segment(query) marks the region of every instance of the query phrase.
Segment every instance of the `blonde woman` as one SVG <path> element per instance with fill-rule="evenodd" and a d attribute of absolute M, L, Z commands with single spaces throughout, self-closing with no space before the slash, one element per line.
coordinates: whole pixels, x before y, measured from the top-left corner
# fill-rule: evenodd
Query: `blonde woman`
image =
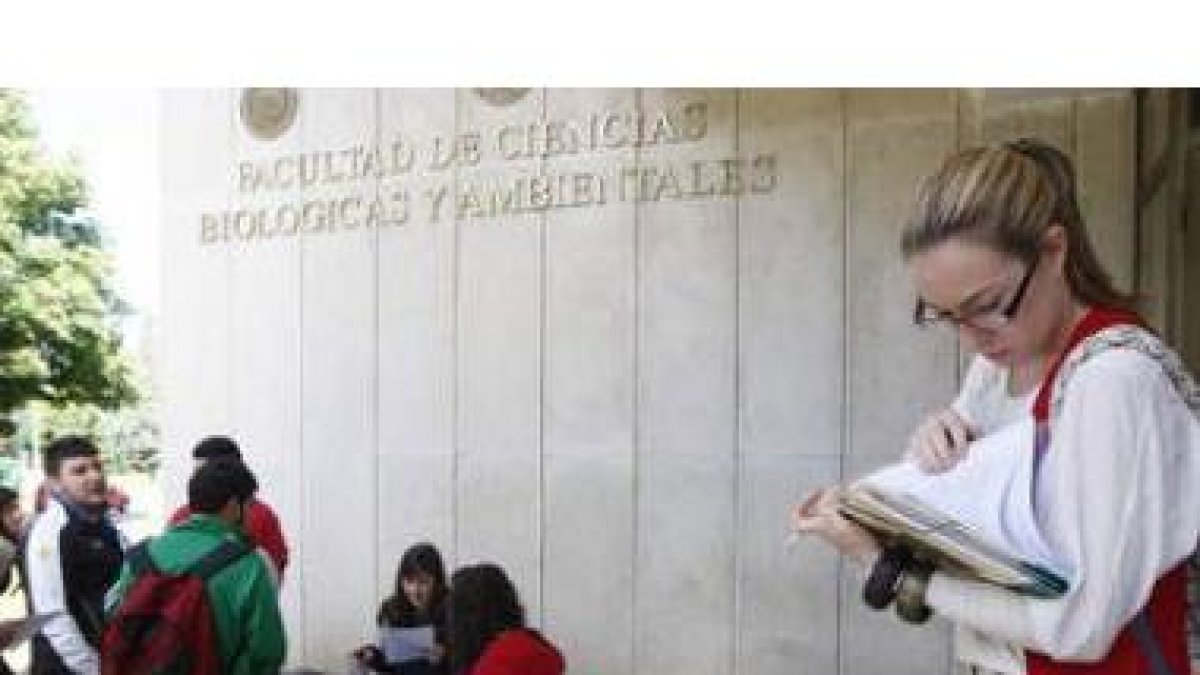
<path fill-rule="evenodd" d="M 1035 599 L 954 577 L 906 559 L 836 513 L 837 486 L 819 490 L 792 512 L 796 529 L 817 535 L 860 563 L 878 603 L 896 602 L 900 615 L 919 622 L 931 613 L 956 623 L 956 655 L 969 672 L 1044 675 L 1186 675 L 1186 562 L 1200 535 L 1200 393 L 1173 353 L 1142 325 L 1129 297 L 1116 291 L 1095 255 L 1077 204 L 1074 172 L 1066 155 L 1041 141 L 1025 140 L 955 153 L 924 182 L 903 239 L 903 252 L 917 293 L 916 322 L 922 325 L 943 324 L 956 329 L 966 346 L 977 352 L 954 403 L 926 418 L 911 438 L 909 458 L 929 473 L 949 469 L 964 455 L 970 439 L 1031 414 L 1038 430 L 1019 451 L 1035 453 L 1034 516 L 1041 536 L 1070 577 L 1070 590 L 1059 599 Z"/>

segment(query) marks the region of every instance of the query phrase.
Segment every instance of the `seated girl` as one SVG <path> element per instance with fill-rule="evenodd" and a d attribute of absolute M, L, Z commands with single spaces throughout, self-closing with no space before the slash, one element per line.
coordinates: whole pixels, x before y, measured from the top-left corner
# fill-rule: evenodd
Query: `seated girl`
<path fill-rule="evenodd" d="M 562 675 L 565 671 L 565 661 L 557 649 L 539 633 L 526 627 L 524 612 L 513 585 L 500 567 L 486 563 L 462 568 L 453 575 L 450 594 L 449 627 L 452 672 L 456 675 Z"/>
<path fill-rule="evenodd" d="M 378 612 L 377 623 L 380 629 L 380 645 L 363 645 L 352 654 L 359 666 L 373 672 L 407 675 L 448 675 L 445 643 L 445 601 L 447 593 L 446 577 L 441 556 L 433 544 L 421 543 L 412 546 L 402 556 L 397 573 L 393 594 L 382 602 Z M 431 644 L 413 646 L 413 636 L 421 636 L 432 634 Z"/>

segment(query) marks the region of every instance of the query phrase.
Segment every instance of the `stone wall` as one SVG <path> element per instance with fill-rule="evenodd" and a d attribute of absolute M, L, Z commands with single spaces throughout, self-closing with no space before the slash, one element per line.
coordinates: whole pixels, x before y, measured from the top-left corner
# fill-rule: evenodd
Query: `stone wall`
<path fill-rule="evenodd" d="M 329 90 L 257 100 L 267 141 L 248 133 L 241 90 L 177 90 L 164 94 L 162 127 L 165 270 L 163 372 L 168 494 L 181 495 L 191 443 L 207 433 L 231 433 L 241 441 L 295 548 L 282 595 L 291 639 L 291 663 L 338 669 L 350 648 L 371 636 L 375 607 L 391 586 L 399 554 L 414 540 L 433 540 L 453 565 L 487 559 L 501 563 L 517 581 L 531 619 L 564 648 L 573 673 L 585 675 L 948 673 L 951 659 L 945 627 L 916 630 L 862 609 L 857 575 L 817 545 L 785 546 L 787 507 L 810 489 L 896 459 L 918 417 L 952 397 L 963 360 L 953 335 L 911 326 L 912 293 L 898 252 L 898 232 L 917 179 L 956 147 L 1032 133 L 1059 142 L 1078 160 L 1083 200 L 1101 255 L 1122 283 L 1133 278 L 1134 97 L 1128 91 L 832 90 Z"/>

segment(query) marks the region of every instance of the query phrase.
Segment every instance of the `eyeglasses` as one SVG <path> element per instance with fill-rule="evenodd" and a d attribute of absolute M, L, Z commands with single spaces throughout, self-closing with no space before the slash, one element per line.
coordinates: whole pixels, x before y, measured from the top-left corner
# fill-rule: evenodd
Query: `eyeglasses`
<path fill-rule="evenodd" d="M 946 310 L 941 310 L 926 304 L 922 299 L 918 298 L 914 311 L 913 321 L 917 326 L 924 327 L 939 323 L 947 323 L 959 327 L 965 325 L 984 330 L 996 330 L 1005 326 L 1015 317 L 1025 296 L 1032 277 L 1037 268 L 1038 258 L 1034 258 L 1016 289 L 1012 298 L 1001 307 L 998 303 L 970 310 L 961 314 Z"/>

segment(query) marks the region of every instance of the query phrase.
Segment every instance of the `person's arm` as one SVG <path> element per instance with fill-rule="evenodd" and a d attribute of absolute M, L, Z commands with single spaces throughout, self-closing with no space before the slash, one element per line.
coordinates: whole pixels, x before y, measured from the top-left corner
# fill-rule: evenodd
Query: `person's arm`
<path fill-rule="evenodd" d="M 254 541 L 271 557 L 280 583 L 282 581 L 289 558 L 289 552 L 278 517 L 267 504 L 255 498 L 252 504 L 252 519 L 248 524 L 249 533 Z"/>
<path fill-rule="evenodd" d="M 266 567 L 273 586 L 278 593 L 281 581 L 276 563 L 262 547 L 255 547 L 254 554 L 258 555 L 263 561 Z"/>
<path fill-rule="evenodd" d="M 51 507 L 36 521 L 30 533 L 26 548 L 26 569 L 30 602 L 33 614 L 59 613 L 40 630 L 64 664 L 80 675 L 91 675 L 99 672 L 99 659 L 96 650 L 87 642 L 73 616 L 69 613 L 66 601 L 66 592 L 63 581 L 60 538 L 62 530 L 61 512 Z"/>
<path fill-rule="evenodd" d="M 1061 599 L 1038 600 L 935 573 L 926 600 L 937 613 L 990 635 L 1063 660 L 1094 661 L 1106 656 L 1119 632 L 1147 601 L 1156 581 L 1188 555 L 1195 546 L 1200 517 L 1200 424 L 1186 408 L 1156 362 L 1129 350 L 1111 350 L 1080 366 L 1070 382 L 1044 458 L 1035 495 L 1039 518 L 1051 547 L 1069 569 L 1071 588 Z"/>
<path fill-rule="evenodd" d="M 245 666 L 235 671 L 250 673 L 275 673 L 281 668 L 286 656 L 286 635 L 277 601 L 277 593 L 264 560 L 256 555 L 244 556 L 243 561 L 252 561 L 242 592 L 240 611 L 243 649 L 237 660 Z"/>

